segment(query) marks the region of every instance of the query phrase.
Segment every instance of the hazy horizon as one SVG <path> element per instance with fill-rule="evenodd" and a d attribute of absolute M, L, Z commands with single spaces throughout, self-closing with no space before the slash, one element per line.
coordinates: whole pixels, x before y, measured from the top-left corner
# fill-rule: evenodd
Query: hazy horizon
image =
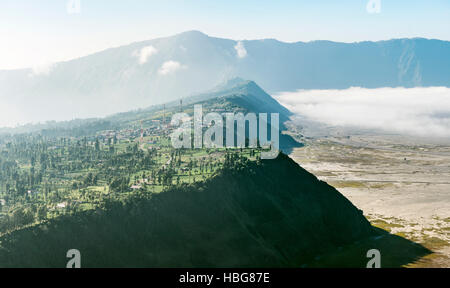
<path fill-rule="evenodd" d="M 312 2 L 295 0 L 269 1 L 182 1 L 176 0 L 169 2 L 136 0 L 130 5 L 122 1 L 76 0 L 58 1 L 44 0 L 40 1 L 7 0 L 0 2 L 0 37 L 6 39 L 0 50 L 0 127 L 14 127 L 29 124 L 101 117 L 155 105 L 207 91 L 230 78 L 239 77 L 254 81 L 269 93 L 292 92 L 302 89 L 309 91 L 320 89 L 344 89 L 352 86 L 369 88 L 398 87 L 429 87 L 450 85 L 446 77 L 448 62 L 447 58 L 450 36 L 449 1 L 434 0 L 426 2 L 416 1 L 353 0 Z M 395 43 L 334 45 L 329 43 L 310 44 L 314 41 L 329 41 L 339 43 L 373 42 L 414 38 L 434 39 L 446 42 L 419 41 L 399 41 Z M 186 31 L 198 31 L 210 37 L 204 37 Z M 250 41 L 274 39 L 280 42 L 268 41 Z M 309 45 L 288 45 L 301 42 Z"/>
<path fill-rule="evenodd" d="M 383 87 L 371 89 L 360 87 L 352 87 L 347 89 L 301 89 L 294 91 L 285 91 L 272 95 L 278 102 L 296 115 L 300 115 L 314 121 L 334 126 L 362 128 L 409 136 L 450 138 L 450 105 L 450 87 L 418 87 L 414 88 L 394 87 Z M 14 115 L 20 117 L 20 112 L 14 107 L 2 106 L 0 108 L 0 128 L 15 128 L 23 126 L 41 124 L 54 121 L 59 122 L 95 118 L 104 118 L 119 113 L 133 111 L 133 109 L 104 114 L 67 117 L 67 118 L 9 122 Z"/>
<path fill-rule="evenodd" d="M 178 32 L 173 34 L 161 36 L 155 38 L 147 39 L 142 39 L 120 44 L 113 46 L 107 47 L 97 50 L 72 58 L 53 62 L 49 62 L 41 63 L 38 65 L 14 68 L 6 69 L 2 69 L 0 66 L 0 71 L 26 70 L 31 69 L 34 73 L 39 74 L 45 74 L 50 67 L 55 64 L 64 62 L 68 62 L 93 55 L 99 53 L 106 51 L 110 49 L 118 48 L 135 44 L 142 43 L 149 41 L 173 37 L 182 34 L 190 32 L 198 32 L 212 38 L 216 38 L 237 41 L 235 42 L 248 41 L 259 41 L 274 40 L 278 42 L 288 44 L 302 43 L 321 42 L 319 41 L 329 42 L 351 44 L 355 44 L 365 42 L 381 42 L 394 40 L 409 39 L 421 39 L 443 41 L 450 42 L 450 39 L 431 38 L 423 36 L 406 37 L 394 38 L 390 38 L 375 40 L 341 41 L 337 41 L 326 39 L 315 39 L 304 41 L 300 40 L 294 41 L 284 41 L 276 38 L 270 37 L 265 38 L 243 39 L 238 39 L 223 37 L 219 37 L 215 35 L 208 34 L 202 31 L 193 29 L 195 30 L 186 30 Z"/>
<path fill-rule="evenodd" d="M 107 49 L 139 41 L 172 35 L 186 31 L 197 30 L 216 37 L 240 40 L 247 39 L 277 39 L 284 42 L 327 40 L 344 43 L 420 37 L 432 39 L 450 40 L 449 21 L 450 2 L 436 0 L 430 1 L 373 1 L 381 4 L 377 7 L 369 8 L 370 0 L 322 1 L 318 3 L 303 1 L 286 0 L 273 2 L 267 1 L 203 1 L 188 2 L 175 0 L 168 3 L 157 1 L 134 1 L 132 6 L 122 1 L 90 1 L 78 0 L 58 1 L 44 0 L 40 1 L 6 0 L 0 3 L 0 35 L 8 40 L 0 48 L 0 70 L 25 68 L 74 59 Z"/>

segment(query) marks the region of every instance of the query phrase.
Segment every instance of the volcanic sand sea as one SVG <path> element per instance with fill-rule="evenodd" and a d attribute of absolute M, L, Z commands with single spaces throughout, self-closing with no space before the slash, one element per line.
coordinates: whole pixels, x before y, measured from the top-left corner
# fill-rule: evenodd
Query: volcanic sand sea
<path fill-rule="evenodd" d="M 360 134 L 349 136 L 339 136 L 307 137 L 302 140 L 306 145 L 293 151 L 290 156 L 299 164 L 322 180 L 327 182 L 335 187 L 355 205 L 364 211 L 364 214 L 374 225 L 420 244 L 435 252 L 410 266 L 417 267 L 450 267 L 450 144 L 428 144 L 431 142 L 399 136 L 372 134 Z"/>

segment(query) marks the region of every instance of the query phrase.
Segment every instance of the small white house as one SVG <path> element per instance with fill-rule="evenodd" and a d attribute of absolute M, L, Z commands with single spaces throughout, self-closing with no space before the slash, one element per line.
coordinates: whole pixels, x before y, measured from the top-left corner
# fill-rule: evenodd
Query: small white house
<path fill-rule="evenodd" d="M 55 206 L 59 209 L 63 209 L 66 208 L 68 203 L 66 202 L 62 202 L 60 203 L 59 203 Z"/>

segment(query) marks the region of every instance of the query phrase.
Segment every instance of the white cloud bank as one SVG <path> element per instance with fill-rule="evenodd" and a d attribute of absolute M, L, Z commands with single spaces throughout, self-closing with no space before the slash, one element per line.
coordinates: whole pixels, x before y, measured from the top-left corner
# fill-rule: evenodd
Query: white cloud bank
<path fill-rule="evenodd" d="M 313 120 L 331 125 L 376 129 L 400 134 L 427 137 L 441 137 L 450 138 L 450 88 L 442 87 L 430 87 L 428 88 L 380 88 L 376 89 L 352 88 L 341 90 L 301 90 L 294 92 L 285 92 L 274 96 L 278 101 L 293 112 L 307 117 Z"/>
<path fill-rule="evenodd" d="M 240 40 L 234 47 L 234 49 L 235 49 L 237 53 L 237 57 L 240 58 L 245 58 L 247 55 L 247 51 L 244 45 Z"/>
<path fill-rule="evenodd" d="M 141 65 L 146 64 L 150 56 L 157 54 L 158 52 L 158 51 L 154 46 L 150 45 L 142 48 L 138 51 L 133 52 L 133 56 L 137 57 L 138 59 L 139 64 Z"/>
<path fill-rule="evenodd" d="M 30 77 L 37 76 L 45 76 L 50 74 L 54 68 L 55 66 L 56 65 L 50 62 L 43 62 L 41 63 L 36 65 L 31 68 L 32 70 L 30 74 L 29 75 Z"/>
<path fill-rule="evenodd" d="M 170 60 L 171 61 L 168 61 L 164 62 L 158 71 L 159 74 L 162 75 L 167 75 L 172 74 L 182 69 L 186 69 L 187 67 L 183 65 L 182 66 L 179 62 Z"/>

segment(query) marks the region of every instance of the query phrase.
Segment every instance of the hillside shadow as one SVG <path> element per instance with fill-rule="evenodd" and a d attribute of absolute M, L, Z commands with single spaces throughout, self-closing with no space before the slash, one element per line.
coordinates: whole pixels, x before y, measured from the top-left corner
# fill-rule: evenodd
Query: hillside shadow
<path fill-rule="evenodd" d="M 293 152 L 294 148 L 299 148 L 304 146 L 304 144 L 296 141 L 292 136 L 284 134 L 280 134 L 280 150 L 283 151 L 284 154 L 289 155 Z"/>
<path fill-rule="evenodd" d="M 318 257 L 313 261 L 307 264 L 306 267 L 312 267 L 316 268 L 320 267 L 341 268 L 365 268 L 370 258 L 367 258 L 366 254 L 368 250 L 373 249 L 379 250 L 381 255 L 381 268 L 399 268 L 415 262 L 425 256 L 432 254 L 432 251 L 419 244 L 399 236 L 391 234 L 384 230 L 374 227 L 376 235 L 362 241 L 343 247 L 332 253 Z"/>

